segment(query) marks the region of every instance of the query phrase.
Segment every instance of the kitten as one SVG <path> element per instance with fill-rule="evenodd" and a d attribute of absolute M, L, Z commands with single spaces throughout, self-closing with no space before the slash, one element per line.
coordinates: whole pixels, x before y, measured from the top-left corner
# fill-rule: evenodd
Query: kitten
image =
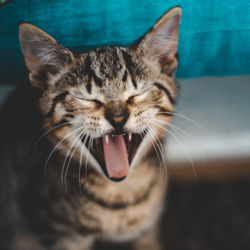
<path fill-rule="evenodd" d="M 95 49 L 85 53 L 75 54 L 57 43 L 53 38 L 38 28 L 28 23 L 20 24 L 19 35 L 22 50 L 29 73 L 31 86 L 22 86 L 11 95 L 1 111 L 1 182 L 0 186 L 1 198 L 1 249 L 28 250 L 90 250 L 96 240 L 102 240 L 118 242 L 133 242 L 134 249 L 160 249 L 157 233 L 157 226 L 162 209 L 166 185 L 166 179 L 161 171 L 157 156 L 163 149 L 161 145 L 165 132 L 165 128 L 171 119 L 176 95 L 175 74 L 177 63 L 177 49 L 179 25 L 181 17 L 181 8 L 175 7 L 165 14 L 145 36 L 129 47 L 104 47 Z"/>

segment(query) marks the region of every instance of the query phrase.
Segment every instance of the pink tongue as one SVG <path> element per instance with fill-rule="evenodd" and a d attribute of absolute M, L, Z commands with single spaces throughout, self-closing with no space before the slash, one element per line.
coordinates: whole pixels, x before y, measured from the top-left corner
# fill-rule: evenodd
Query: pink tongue
<path fill-rule="evenodd" d="M 107 145 L 105 138 L 106 137 L 102 137 L 104 152 L 104 156 L 107 170 L 110 178 L 122 178 L 128 175 L 129 169 L 128 155 L 123 135 L 118 135 L 114 137 L 109 137 L 109 141 Z"/>

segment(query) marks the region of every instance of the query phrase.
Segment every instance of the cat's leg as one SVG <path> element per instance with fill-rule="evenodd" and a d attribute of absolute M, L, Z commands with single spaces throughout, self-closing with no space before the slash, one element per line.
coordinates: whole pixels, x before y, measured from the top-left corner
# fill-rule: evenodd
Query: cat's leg
<path fill-rule="evenodd" d="M 162 250 L 162 248 L 160 240 L 160 236 L 159 231 L 160 231 L 158 227 L 153 227 L 152 229 L 147 232 L 146 232 L 139 237 L 134 243 L 134 245 L 133 250 Z"/>

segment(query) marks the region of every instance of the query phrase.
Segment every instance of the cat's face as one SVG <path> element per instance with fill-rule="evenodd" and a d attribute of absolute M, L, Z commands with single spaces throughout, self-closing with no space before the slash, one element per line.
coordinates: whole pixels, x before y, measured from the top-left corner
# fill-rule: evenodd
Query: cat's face
<path fill-rule="evenodd" d="M 164 135 L 166 125 L 170 120 L 176 94 L 176 88 L 174 82 L 174 74 L 177 64 L 176 54 L 178 37 L 178 28 L 181 15 L 181 8 L 174 8 L 162 17 L 150 32 L 138 43 L 128 48 L 116 47 L 104 47 L 75 56 L 68 50 L 57 44 L 55 40 L 39 29 L 29 24 L 21 24 L 20 29 L 20 41 L 27 66 L 30 71 L 30 78 L 33 85 L 43 89 L 43 95 L 40 101 L 40 107 L 44 117 L 44 122 L 51 138 L 57 147 L 69 157 L 84 165 L 87 163 L 112 180 L 119 181 L 128 176 L 132 169 L 154 144 L 159 145 L 158 139 Z"/>

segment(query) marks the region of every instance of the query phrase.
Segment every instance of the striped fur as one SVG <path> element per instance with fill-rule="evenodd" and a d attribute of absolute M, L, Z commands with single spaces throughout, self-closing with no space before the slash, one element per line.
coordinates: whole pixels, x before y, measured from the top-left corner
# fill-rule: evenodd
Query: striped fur
<path fill-rule="evenodd" d="M 181 14 L 180 8 L 174 8 L 162 17 L 150 32 L 131 47 L 103 47 L 76 55 L 60 45 L 47 34 L 30 24 L 21 24 L 20 29 L 20 41 L 25 60 L 30 73 L 30 79 L 33 86 L 18 90 L 10 97 L 1 114 L 5 121 L 1 128 L 2 134 L 1 146 L 7 150 L 1 154 L 2 166 L 1 177 L 7 181 L 0 185 L 11 186 L 12 196 L 5 200 L 11 211 L 3 204 L 5 214 L 12 213 L 13 221 L 4 220 L 2 228 L 9 228 L 8 235 L 12 237 L 7 243 L 2 239 L 2 244 L 6 249 L 25 250 L 41 249 L 66 250 L 90 249 L 96 240 L 103 240 L 120 242 L 135 241 L 135 249 L 160 249 L 156 234 L 152 232 L 155 228 L 162 209 L 166 186 L 166 179 L 161 170 L 157 156 L 162 151 L 160 144 L 164 138 L 166 124 L 170 122 L 176 96 L 174 73 L 176 68 L 176 55 L 179 23 Z M 92 152 L 101 138 L 112 133 L 125 133 L 127 140 L 130 133 L 138 147 L 131 157 L 129 175 L 126 179 L 118 183 L 108 179 L 104 168 Z M 34 140 L 34 133 L 43 127 L 35 137 L 35 142 L 30 154 L 29 147 Z M 137 143 L 141 134 L 143 142 Z M 44 181 L 44 171 L 46 176 L 46 181 Z"/>

